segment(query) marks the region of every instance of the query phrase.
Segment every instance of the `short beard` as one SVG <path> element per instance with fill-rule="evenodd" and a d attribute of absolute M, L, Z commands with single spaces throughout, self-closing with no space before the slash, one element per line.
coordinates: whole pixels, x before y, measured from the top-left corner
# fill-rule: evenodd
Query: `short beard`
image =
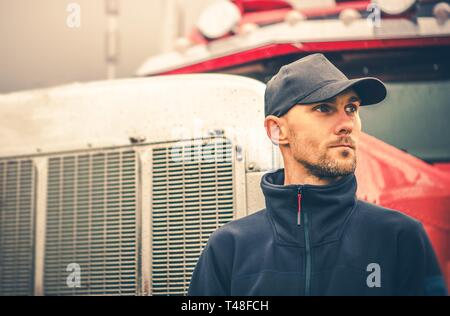
<path fill-rule="evenodd" d="M 318 161 L 314 164 L 307 161 L 300 159 L 296 160 L 303 165 L 309 174 L 318 178 L 319 179 L 330 178 L 334 178 L 342 176 L 346 176 L 355 172 L 356 168 L 356 155 L 349 167 L 342 167 L 336 160 L 332 160 L 327 157 L 326 153 L 319 157 Z"/>

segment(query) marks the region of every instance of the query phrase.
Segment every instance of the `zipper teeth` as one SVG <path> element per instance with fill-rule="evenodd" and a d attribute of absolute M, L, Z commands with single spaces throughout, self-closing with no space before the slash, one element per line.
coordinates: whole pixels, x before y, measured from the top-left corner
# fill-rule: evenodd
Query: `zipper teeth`
<path fill-rule="evenodd" d="M 303 216 L 304 226 L 303 224 L 305 243 L 305 255 L 306 259 L 305 270 L 305 296 L 309 296 L 310 294 L 310 285 L 311 265 L 310 242 L 309 238 L 308 217 L 307 212 L 303 211 Z M 300 225 L 300 221 L 302 213 L 301 206 L 301 202 L 302 196 L 301 187 L 298 187 L 298 205 L 297 224 Z"/>
<path fill-rule="evenodd" d="M 305 211 L 304 218 L 304 228 L 305 242 L 306 262 L 306 268 L 305 289 L 305 296 L 309 296 L 310 294 L 310 285 L 311 265 L 310 242 L 309 237 L 308 221 L 308 217 L 307 214 Z"/>
<path fill-rule="evenodd" d="M 298 188 L 298 203 L 297 220 L 297 225 L 300 225 L 301 223 L 301 199 L 302 197 L 300 188 Z"/>

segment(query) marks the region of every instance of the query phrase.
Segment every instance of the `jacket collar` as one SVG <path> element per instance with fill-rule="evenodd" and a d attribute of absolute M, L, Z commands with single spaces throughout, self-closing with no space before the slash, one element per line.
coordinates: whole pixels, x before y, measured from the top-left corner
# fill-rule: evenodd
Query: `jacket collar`
<path fill-rule="evenodd" d="M 301 185 L 294 184 L 290 185 L 284 185 L 284 168 L 263 174 L 260 184 L 265 198 L 267 213 L 273 226 L 278 243 L 303 247 L 305 243 L 305 226 L 307 226 L 311 245 L 338 240 L 343 229 L 346 221 L 354 209 L 357 200 L 356 196 L 357 182 L 354 173 L 343 177 L 339 180 L 329 185 L 311 185 L 307 184 Z M 300 225 L 298 225 L 298 192 L 301 192 L 301 218 Z"/>

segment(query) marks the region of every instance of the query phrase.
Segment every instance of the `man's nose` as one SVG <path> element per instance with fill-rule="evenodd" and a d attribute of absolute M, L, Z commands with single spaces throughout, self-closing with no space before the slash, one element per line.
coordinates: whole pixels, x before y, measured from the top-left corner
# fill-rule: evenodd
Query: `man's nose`
<path fill-rule="evenodd" d="M 343 134 L 348 134 L 352 133 L 353 130 L 355 125 L 355 118 L 356 120 L 355 114 L 353 114 L 349 113 L 344 110 L 338 112 L 337 125 L 336 123 L 335 132 L 336 134 L 340 134 L 345 133 Z"/>

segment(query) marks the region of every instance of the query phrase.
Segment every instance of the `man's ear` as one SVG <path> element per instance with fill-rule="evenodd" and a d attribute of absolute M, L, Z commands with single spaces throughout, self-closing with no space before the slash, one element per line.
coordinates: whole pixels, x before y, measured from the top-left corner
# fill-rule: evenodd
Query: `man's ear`
<path fill-rule="evenodd" d="M 265 129 L 268 136 L 271 140 L 274 145 L 285 145 L 289 143 L 287 137 L 287 130 L 282 118 L 277 117 L 272 115 L 268 115 L 265 119 L 264 124 Z"/>

